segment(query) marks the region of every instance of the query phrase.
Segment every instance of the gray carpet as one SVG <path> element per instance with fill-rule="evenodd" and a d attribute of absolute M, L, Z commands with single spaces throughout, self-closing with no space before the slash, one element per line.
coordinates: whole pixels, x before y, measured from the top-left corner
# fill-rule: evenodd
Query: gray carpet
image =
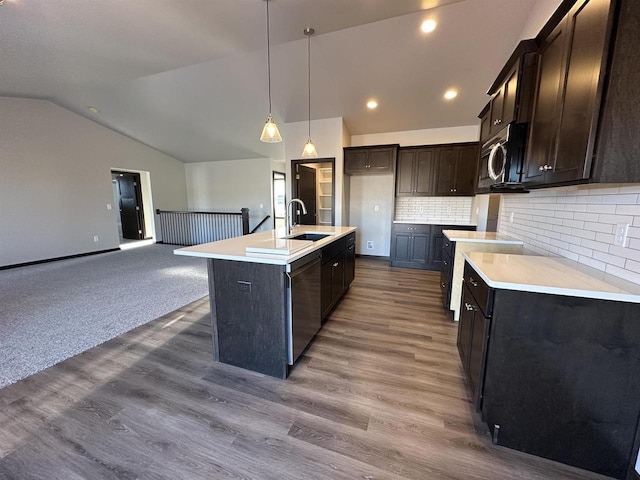
<path fill-rule="evenodd" d="M 172 251 L 179 247 L 158 244 L 127 250 L 0 271 L 0 388 L 8 385 L 95 346 L 183 306 L 208 294 L 206 259 L 173 255 Z"/>

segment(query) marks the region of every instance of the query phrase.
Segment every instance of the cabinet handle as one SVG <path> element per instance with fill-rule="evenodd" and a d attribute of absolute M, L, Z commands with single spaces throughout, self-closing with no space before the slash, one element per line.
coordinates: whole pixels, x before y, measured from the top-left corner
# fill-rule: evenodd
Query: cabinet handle
<path fill-rule="evenodd" d="M 333 264 L 333 267 L 337 267 L 339 264 L 339 262 L 337 262 Z"/>
<path fill-rule="evenodd" d="M 454 191 L 452 192 L 457 192 L 457 188 L 452 190 Z"/>
<path fill-rule="evenodd" d="M 545 171 L 552 170 L 553 168 L 553 167 L 549 165 L 545 165 Z"/>
<path fill-rule="evenodd" d="M 469 277 L 469 281 L 472 286 L 474 287 L 478 287 L 478 282 L 473 279 L 473 277 Z"/>
<path fill-rule="evenodd" d="M 476 309 L 470 304 L 465 302 L 465 309 L 468 311 L 473 311 Z"/>
<path fill-rule="evenodd" d="M 494 126 L 498 124 L 498 120 L 496 120 L 498 119 L 494 120 L 493 124 Z"/>
<path fill-rule="evenodd" d="M 443 281 L 441 284 L 442 289 L 443 288 L 447 287 L 446 286 L 446 285 Z"/>
<path fill-rule="evenodd" d="M 445 243 L 445 247 L 449 247 L 449 243 Z"/>
<path fill-rule="evenodd" d="M 445 261 L 442 263 L 446 266 L 449 264 L 447 263 L 449 262 Z"/>
<path fill-rule="evenodd" d="M 553 169 L 553 167 L 547 164 L 546 164 L 539 167 L 539 171 L 548 171 Z"/>

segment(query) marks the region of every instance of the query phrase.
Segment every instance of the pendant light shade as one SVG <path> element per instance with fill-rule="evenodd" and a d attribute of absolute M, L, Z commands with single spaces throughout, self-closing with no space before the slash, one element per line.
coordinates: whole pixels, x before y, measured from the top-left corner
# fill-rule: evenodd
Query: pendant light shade
<path fill-rule="evenodd" d="M 310 64 L 310 38 L 314 33 L 314 29 L 308 27 L 304 29 L 304 33 L 308 39 L 308 138 L 307 142 L 304 147 L 301 156 L 303 158 L 313 158 L 318 157 L 318 154 L 315 145 L 311 139 L 310 130 L 310 122 L 311 114 L 310 116 L 311 102 L 311 92 L 310 81 L 311 77 Z"/>
<path fill-rule="evenodd" d="M 260 138 L 260 141 L 267 143 L 277 143 L 282 141 L 282 138 L 277 127 L 277 126 L 273 120 L 271 110 L 272 107 L 271 102 L 271 90 L 270 67 L 270 33 L 269 10 L 269 0 L 265 0 L 266 4 L 267 20 L 267 49 L 268 71 L 268 89 L 269 109 L 269 113 Z"/>

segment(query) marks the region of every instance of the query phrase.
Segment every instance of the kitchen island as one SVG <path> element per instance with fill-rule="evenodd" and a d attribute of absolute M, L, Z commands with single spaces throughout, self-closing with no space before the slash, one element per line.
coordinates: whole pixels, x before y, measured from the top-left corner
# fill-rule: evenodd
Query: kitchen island
<path fill-rule="evenodd" d="M 355 227 L 325 226 L 298 226 L 288 236 L 283 228 L 175 250 L 175 254 L 207 258 L 214 355 L 214 360 L 283 379 L 287 377 L 290 368 L 304 351 L 322 325 L 322 321 L 345 293 L 355 276 Z"/>

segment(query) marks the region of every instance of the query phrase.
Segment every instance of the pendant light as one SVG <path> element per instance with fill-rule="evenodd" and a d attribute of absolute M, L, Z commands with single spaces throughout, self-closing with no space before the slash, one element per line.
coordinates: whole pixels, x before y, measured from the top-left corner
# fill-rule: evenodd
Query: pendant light
<path fill-rule="evenodd" d="M 311 79 L 310 62 L 310 41 L 311 37 L 314 33 L 314 29 L 308 27 L 304 29 L 304 33 L 308 39 L 308 139 L 301 154 L 302 158 L 311 158 L 318 157 L 318 153 L 310 135 L 310 122 L 311 114 L 310 116 L 311 102 L 311 90 L 310 83 Z"/>
<path fill-rule="evenodd" d="M 267 49 L 268 71 L 268 87 L 269 109 L 269 114 L 261 135 L 260 141 L 267 143 L 277 143 L 282 141 L 282 138 L 277 127 L 277 126 L 273 120 L 271 111 L 272 107 L 271 100 L 271 90 L 270 67 L 270 42 L 269 1 L 271 0 L 265 0 L 266 4 L 267 20 Z"/>

